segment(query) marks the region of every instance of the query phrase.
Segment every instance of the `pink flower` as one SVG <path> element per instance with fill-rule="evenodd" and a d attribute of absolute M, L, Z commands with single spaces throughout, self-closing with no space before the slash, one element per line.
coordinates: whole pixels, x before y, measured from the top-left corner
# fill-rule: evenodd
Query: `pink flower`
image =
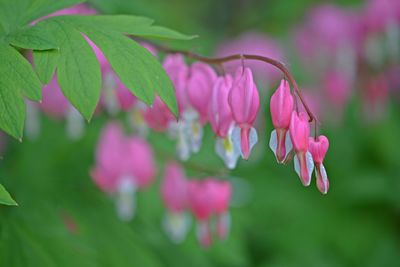
<path fill-rule="evenodd" d="M 187 185 L 186 178 L 181 167 L 177 163 L 173 162 L 169 162 L 167 165 L 164 176 L 164 180 L 162 184 L 161 191 L 164 202 L 166 206 L 171 212 L 178 213 L 182 212 L 187 206 Z"/>
<path fill-rule="evenodd" d="M 41 107 L 45 113 L 56 118 L 63 118 L 66 114 L 70 106 L 68 101 L 63 94 L 57 82 L 57 77 L 55 76 L 48 84 L 43 87 Z"/>
<path fill-rule="evenodd" d="M 193 214 L 198 222 L 197 229 L 197 236 L 199 241 L 202 246 L 207 247 L 211 245 L 211 234 L 209 226 L 209 220 L 214 210 L 214 201 L 213 197 L 211 184 L 204 180 L 191 180 L 188 185 L 188 203 L 191 210 Z"/>
<path fill-rule="evenodd" d="M 289 83 L 283 79 L 280 84 L 278 88 L 272 96 L 270 102 L 270 109 L 272 120 L 275 130 L 271 134 L 270 143 L 270 147 L 274 153 L 278 162 L 283 163 L 286 159 L 288 155 L 292 148 L 289 131 L 290 122 L 294 106 L 294 102 L 293 97 L 290 92 Z"/>
<path fill-rule="evenodd" d="M 231 169 L 235 167 L 241 151 L 233 144 L 232 135 L 234 127 L 234 121 L 232 115 L 231 108 L 228 100 L 233 81 L 232 76 L 228 74 L 223 77 L 219 77 L 215 82 L 209 107 L 209 121 L 211 126 L 217 137 L 215 145 L 215 150 L 218 156 L 222 158 L 226 166 Z"/>
<path fill-rule="evenodd" d="M 143 116 L 149 128 L 150 128 L 156 131 L 161 132 L 167 130 L 171 122 L 175 121 L 173 114 L 171 113 L 165 103 L 157 96 L 154 101 L 152 106 L 148 107 L 143 110 Z"/>
<path fill-rule="evenodd" d="M 209 121 L 212 128 L 215 133 L 218 137 L 224 138 L 228 135 L 228 131 L 234 121 L 233 120 L 231 109 L 229 105 L 228 98 L 232 85 L 232 78 L 229 74 L 223 77 L 219 77 L 215 82 L 209 107 Z"/>
<path fill-rule="evenodd" d="M 116 195 L 116 203 L 118 213 L 121 219 L 127 220 L 133 218 L 134 202 L 134 196 L 137 189 L 144 188 L 150 185 L 153 181 L 155 177 L 155 168 L 152 150 L 148 144 L 142 139 L 134 137 L 127 137 L 123 134 L 122 129 L 118 123 L 109 123 L 104 129 L 101 135 L 96 153 L 96 167 L 91 171 L 91 175 L 95 183 L 104 191 L 111 194 Z"/>
<path fill-rule="evenodd" d="M 187 95 L 191 105 L 199 114 L 201 123 L 206 123 L 208 118 L 208 108 L 212 94 L 214 83 L 217 78 L 215 71 L 208 65 L 200 62 L 196 62 L 190 66 L 190 74 L 187 83 Z"/>
<path fill-rule="evenodd" d="M 316 140 L 310 136 L 309 141 L 309 150 L 312 156 L 313 160 L 315 164 L 315 170 L 317 185 L 318 188 L 321 193 L 326 194 L 329 188 L 329 182 L 325 168 L 323 164 L 324 159 L 327 151 L 329 147 L 329 142 L 326 136 L 320 135 Z"/>
<path fill-rule="evenodd" d="M 256 54 L 270 57 L 282 61 L 284 60 L 283 53 L 280 44 L 273 39 L 260 32 L 248 32 L 241 35 L 236 38 L 225 41 L 217 48 L 217 56 L 226 56 L 234 54 Z M 265 82 L 273 82 L 279 77 L 280 73 L 275 68 L 268 66 L 262 62 L 248 60 L 250 61 L 246 61 L 246 66 L 253 70 L 256 79 Z M 224 67 L 226 71 L 233 74 L 236 70 L 241 65 L 241 61 L 231 61 L 233 62 L 224 63 Z"/>
<path fill-rule="evenodd" d="M 230 182 L 222 180 L 213 179 L 209 179 L 205 181 L 207 182 L 211 188 L 210 190 L 214 200 L 214 212 L 217 217 L 217 236 L 221 239 L 225 239 L 229 233 L 230 223 L 229 204 L 231 199 L 232 191 Z"/>
<path fill-rule="evenodd" d="M 172 55 L 167 55 L 163 63 L 163 67 L 169 76 L 174 86 L 178 104 L 180 115 L 188 106 L 188 99 L 186 90 L 187 84 L 187 78 L 189 74 L 189 68 L 186 64 L 182 55 L 180 54 L 170 54 Z"/>
<path fill-rule="evenodd" d="M 308 120 L 308 115 L 304 112 L 302 112 L 298 115 L 296 111 L 293 110 L 290 125 L 290 135 L 294 150 L 296 154 L 294 160 L 295 169 L 301 180 L 304 186 L 309 186 L 311 180 L 311 176 L 314 166 L 311 155 L 308 151 L 309 142 L 310 128 Z"/>
<path fill-rule="evenodd" d="M 351 90 L 351 82 L 347 79 L 345 74 L 336 71 L 332 71 L 327 73 L 324 79 L 324 84 L 328 99 L 339 109 L 343 109 L 346 103 L 349 98 Z"/>
<path fill-rule="evenodd" d="M 185 211 L 188 205 L 187 200 L 188 196 L 187 187 L 187 183 L 185 175 L 180 165 L 174 162 L 169 162 L 166 167 L 163 182 L 161 188 L 161 193 L 164 203 L 168 210 L 164 220 L 164 229 L 171 240 L 177 243 L 182 242 L 187 233 L 190 222 L 189 218 Z"/>
<path fill-rule="evenodd" d="M 253 125 L 256 118 L 259 107 L 259 94 L 250 69 L 239 67 L 236 73 L 232 87 L 232 88 L 229 94 L 229 102 L 234 120 L 237 125 L 234 130 L 234 142 L 239 146 L 243 158 L 248 159 L 252 148 L 258 140 L 257 133 Z"/>

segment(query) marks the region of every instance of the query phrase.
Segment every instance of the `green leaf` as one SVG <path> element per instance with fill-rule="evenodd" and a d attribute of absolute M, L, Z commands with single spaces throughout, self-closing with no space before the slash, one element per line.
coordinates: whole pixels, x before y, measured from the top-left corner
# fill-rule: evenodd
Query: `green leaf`
<path fill-rule="evenodd" d="M 138 27 L 142 27 L 149 26 L 153 23 L 153 20 L 145 17 L 129 15 L 103 15 L 81 16 L 74 15 L 72 16 L 61 16 L 53 19 L 70 23 L 79 28 L 85 27 L 98 28 L 104 31 L 113 31 L 122 33 L 129 34 L 135 31 L 134 28 Z"/>
<path fill-rule="evenodd" d="M 5 83 L 3 79 L 0 79 L 0 128 L 10 135 L 17 139 L 21 139 L 23 134 L 23 128 L 25 117 L 25 105 L 23 100 L 17 89 L 13 85 L 9 83 Z"/>
<path fill-rule="evenodd" d="M 64 94 L 74 107 L 88 120 L 90 120 L 100 98 L 101 82 L 101 73 L 99 63 L 92 49 L 80 32 L 67 24 L 54 20 L 47 24 L 53 28 L 53 33 L 61 43 L 59 43 L 60 49 L 57 67 L 58 82 Z M 49 70 L 43 78 L 48 78 Z"/>
<path fill-rule="evenodd" d="M 51 80 L 55 72 L 56 67 L 57 67 L 59 56 L 59 51 L 57 50 L 48 50 L 44 51 L 33 51 L 33 59 L 35 67 L 36 72 L 43 84 L 48 84 Z"/>
<path fill-rule="evenodd" d="M 152 25 L 153 20 L 143 17 L 128 15 L 98 15 L 96 16 L 64 16 L 54 19 L 60 19 L 71 23 L 80 29 L 91 28 L 100 29 L 105 32 L 112 31 L 141 37 L 183 40 L 190 40 L 198 36 L 193 35 L 191 36 L 183 34 L 165 27 L 157 26 Z"/>
<path fill-rule="evenodd" d="M 100 31 L 90 30 L 83 32 L 100 48 L 119 77 L 122 82 L 127 86 L 129 90 L 141 100 L 150 106 L 154 99 L 154 88 L 152 85 L 150 77 L 146 73 L 146 66 L 139 60 L 135 46 L 141 46 L 128 38 L 122 35 L 114 33 L 107 33 Z"/>
<path fill-rule="evenodd" d="M 174 89 L 172 83 L 159 62 L 149 51 L 128 37 L 115 33 L 104 33 L 106 32 L 90 29 L 86 29 L 84 32 L 103 52 L 116 73 L 124 84 L 140 99 L 147 104 L 151 104 L 154 99 L 154 91 L 156 91 L 172 112 L 177 116 L 178 112 Z"/>
<path fill-rule="evenodd" d="M 144 27 L 138 26 L 140 27 L 134 27 L 130 34 L 136 36 L 147 38 L 157 38 L 164 39 L 185 40 L 191 40 L 198 37 L 197 35 L 186 35 L 171 29 L 165 27 L 159 26 L 142 26 Z"/>
<path fill-rule="evenodd" d="M 37 101 L 41 99 L 41 85 L 40 81 L 35 73 L 32 68 L 31 64 L 17 51 L 13 48 L 8 45 L 0 44 L 0 72 L 1 74 L 0 79 L 6 87 L 11 87 L 16 88 L 25 96 L 32 100 Z"/>
<path fill-rule="evenodd" d="M 29 27 L 19 30 L 6 38 L 11 45 L 25 49 L 39 50 L 43 50 L 58 49 L 57 45 L 55 44 L 54 37 L 50 35 L 46 28 L 39 25 L 34 25 L 36 26 Z"/>
<path fill-rule="evenodd" d="M 0 204 L 9 205 L 17 206 L 18 205 L 15 201 L 6 190 L 0 183 Z"/>
<path fill-rule="evenodd" d="M 30 2 L 26 10 L 23 12 L 25 15 L 22 22 L 26 24 L 42 17 L 50 14 L 56 11 L 67 8 L 80 3 L 86 2 L 86 0 L 21 0 Z M 16 1 L 22 1 L 18 0 Z"/>

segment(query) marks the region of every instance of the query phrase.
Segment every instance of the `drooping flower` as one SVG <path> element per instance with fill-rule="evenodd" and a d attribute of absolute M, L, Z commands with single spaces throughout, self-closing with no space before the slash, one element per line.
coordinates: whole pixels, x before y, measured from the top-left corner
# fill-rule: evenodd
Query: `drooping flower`
<path fill-rule="evenodd" d="M 230 91 L 228 100 L 232 113 L 233 118 L 236 124 L 235 128 L 233 130 L 233 143 L 240 149 L 242 157 L 247 160 L 253 147 L 257 142 L 258 139 L 256 130 L 253 125 L 257 115 L 260 103 L 259 102 L 259 94 L 250 69 L 239 67 L 236 73 L 233 83 L 231 91 Z"/>
<path fill-rule="evenodd" d="M 104 129 L 101 135 L 96 153 L 96 166 L 91 170 L 91 175 L 95 183 L 104 191 L 115 197 L 117 212 L 119 216 L 122 220 L 129 220 L 133 217 L 135 208 L 135 195 L 137 190 L 149 186 L 153 181 L 155 177 L 155 169 L 153 155 L 151 148 L 144 140 L 136 137 L 126 137 L 123 133 L 122 129 L 119 124 L 111 122 Z"/>
<path fill-rule="evenodd" d="M 311 181 L 311 176 L 314 165 L 312 158 L 312 156 L 308 150 L 309 148 L 309 144 L 310 128 L 308 120 L 308 115 L 304 112 L 300 112 L 298 115 L 296 111 L 293 110 L 290 123 L 290 135 L 294 150 L 296 154 L 294 158 L 294 162 L 295 170 L 299 176 L 304 186 L 309 186 Z"/>
<path fill-rule="evenodd" d="M 195 63 L 189 67 L 184 61 L 182 55 L 168 55 L 165 60 L 163 65 L 167 73 L 171 79 L 174 85 L 180 115 L 179 122 L 172 122 L 169 129 L 170 135 L 177 139 L 177 151 L 178 157 L 182 160 L 187 160 L 192 153 L 196 153 L 200 150 L 203 134 L 203 125 L 207 122 L 208 116 L 208 107 L 214 82 L 217 76 L 212 68 L 203 63 Z"/>
<path fill-rule="evenodd" d="M 212 242 L 209 220 L 213 214 L 214 208 L 214 201 L 213 197 L 211 184 L 204 180 L 191 180 L 188 185 L 188 203 L 191 210 L 193 214 L 197 221 L 197 237 L 200 244 L 204 247 L 209 247 Z"/>
<path fill-rule="evenodd" d="M 211 188 L 210 190 L 214 200 L 214 212 L 216 216 L 216 232 L 219 239 L 226 239 L 229 233 L 230 229 L 230 224 L 231 220 L 229 210 L 229 204 L 231 199 L 232 191 L 230 182 L 224 180 L 210 179 L 205 180 Z"/>
<path fill-rule="evenodd" d="M 289 83 L 283 79 L 280 84 L 278 88 L 272 96 L 270 102 L 270 109 L 272 121 L 275 130 L 272 131 L 269 145 L 271 149 L 274 153 L 276 158 L 279 163 L 283 163 L 287 158 L 289 154 L 292 149 L 292 143 L 290 139 L 289 129 L 290 123 L 291 118 L 294 106 L 294 102 L 293 97 L 290 92 Z"/>
<path fill-rule="evenodd" d="M 180 243 L 185 239 L 190 223 L 190 218 L 186 212 L 188 205 L 187 200 L 188 196 L 187 187 L 187 183 L 185 175 L 181 167 L 176 162 L 169 162 L 166 167 L 163 182 L 161 188 L 161 194 L 165 205 L 168 210 L 163 221 L 164 228 L 167 234 L 173 242 Z"/>
<path fill-rule="evenodd" d="M 190 71 L 189 78 L 187 84 L 187 94 L 189 101 L 191 105 L 198 113 L 200 117 L 200 122 L 203 124 L 207 122 L 208 118 L 208 108 L 210 100 L 212 95 L 212 91 L 214 83 L 217 78 L 215 71 L 208 65 L 200 62 L 196 62 L 190 66 Z"/>
<path fill-rule="evenodd" d="M 149 128 L 150 128 L 155 131 L 160 132 L 167 130 L 171 122 L 175 121 L 173 114 L 170 111 L 164 102 L 157 96 L 154 101 L 151 107 L 148 107 L 142 110 L 143 115 L 142 115 Z"/>
<path fill-rule="evenodd" d="M 327 194 L 329 187 L 329 182 L 328 178 L 323 162 L 327 151 L 329 147 L 329 142 L 326 136 L 320 135 L 315 139 L 311 137 L 309 139 L 309 150 L 312 156 L 313 160 L 315 164 L 315 169 L 316 181 L 317 187 L 322 194 Z"/>
<path fill-rule="evenodd" d="M 228 101 L 229 93 L 231 89 L 233 80 L 231 75 L 228 74 L 223 77 L 219 77 L 215 82 L 209 107 L 209 111 L 208 115 L 210 124 L 217 137 L 216 136 L 215 150 L 217 154 L 222 158 L 226 166 L 231 169 L 235 168 L 238 159 L 240 155 L 240 151 L 233 145 L 232 134 L 234 127 L 234 123 L 230 106 Z"/>

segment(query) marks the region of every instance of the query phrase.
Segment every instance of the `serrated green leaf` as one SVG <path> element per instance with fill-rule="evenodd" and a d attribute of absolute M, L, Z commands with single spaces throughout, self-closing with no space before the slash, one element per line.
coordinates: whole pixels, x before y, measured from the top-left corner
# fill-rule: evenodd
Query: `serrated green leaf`
<path fill-rule="evenodd" d="M 59 57 L 59 51 L 57 50 L 47 50 L 45 51 L 33 51 L 33 59 L 35 67 L 36 72 L 43 84 L 48 84 L 51 80 L 55 72 L 57 65 Z"/>
<path fill-rule="evenodd" d="M 139 26 L 141 27 L 150 26 L 153 22 L 153 20 L 145 17 L 129 15 L 103 15 L 81 16 L 74 15 L 72 16 L 60 16 L 53 19 L 58 20 L 70 23 L 79 28 L 84 27 L 93 27 L 101 29 L 103 31 L 113 31 L 128 34 L 135 31 L 134 28 Z"/>
<path fill-rule="evenodd" d="M 152 25 L 153 20 L 143 17 L 128 15 L 99 15 L 95 16 L 64 16 L 54 19 L 61 19 L 70 23 L 79 28 L 83 27 L 83 28 L 87 27 L 99 29 L 105 32 L 109 31 L 113 31 L 136 36 L 141 37 L 166 39 L 183 40 L 190 40 L 198 36 L 193 35 L 191 36 L 183 34 L 171 29 L 164 27 Z"/>
<path fill-rule="evenodd" d="M 61 41 L 59 56 L 57 67 L 58 82 L 64 94 L 71 103 L 87 120 L 91 119 L 100 97 L 101 83 L 101 73 L 99 63 L 93 51 L 90 46 L 81 34 L 75 29 L 67 24 L 56 21 L 52 21 L 50 25 L 55 29 L 54 34 L 57 34 L 57 39 Z"/>
<path fill-rule="evenodd" d="M 10 44 L 17 47 L 25 49 L 39 50 L 43 50 L 58 49 L 55 41 L 53 36 L 48 32 L 46 28 L 45 28 L 40 25 L 36 25 L 34 26 L 25 28 L 18 31 L 10 35 L 7 39 Z"/>
<path fill-rule="evenodd" d="M 23 134 L 23 128 L 25 117 L 25 105 L 23 100 L 17 89 L 13 85 L 9 83 L 5 83 L 3 79 L 0 78 L 0 128 L 10 135 L 17 139 L 21 139 Z"/>
<path fill-rule="evenodd" d="M 77 4 L 86 2 L 86 0 L 21 0 L 24 1 L 28 1 L 29 3 L 28 7 L 24 11 L 24 16 L 22 22 L 26 24 L 47 15 L 59 10 L 64 9 Z M 18 0 L 16 1 L 22 1 Z"/>
<path fill-rule="evenodd" d="M 9 205 L 17 206 L 18 205 L 15 201 L 6 190 L 0 183 L 0 204 Z"/>
<path fill-rule="evenodd" d="M 3 84 L 10 88 L 11 84 L 13 88 L 17 88 L 22 94 L 32 100 L 37 101 L 41 99 L 41 85 L 40 81 L 35 73 L 32 68 L 31 64 L 17 51 L 13 48 L 8 45 L 0 44 L 0 74 L 1 72 L 0 80 L 3 80 Z"/>
<path fill-rule="evenodd" d="M 90 29 L 86 29 L 85 33 L 103 52 L 113 68 L 123 83 L 140 99 L 147 104 L 151 104 L 154 99 L 154 91 L 156 91 L 172 112 L 177 116 L 178 112 L 174 89 L 172 83 L 159 62 L 152 54 L 143 47 L 128 37 L 115 33 L 107 33 Z"/>
<path fill-rule="evenodd" d="M 170 39 L 179 40 L 191 40 L 198 37 L 197 35 L 186 35 L 171 29 L 164 27 L 160 26 L 156 26 L 150 25 L 152 26 L 135 27 L 130 33 L 131 35 L 148 38 Z"/>

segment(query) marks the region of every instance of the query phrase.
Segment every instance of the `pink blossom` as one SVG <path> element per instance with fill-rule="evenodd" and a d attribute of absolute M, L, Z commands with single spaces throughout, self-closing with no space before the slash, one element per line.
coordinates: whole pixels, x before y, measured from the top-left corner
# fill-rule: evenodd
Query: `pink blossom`
<path fill-rule="evenodd" d="M 332 71 L 327 73 L 323 81 L 325 90 L 327 94 L 328 99 L 336 106 L 342 110 L 346 103 L 349 98 L 351 91 L 351 83 L 346 76 L 346 75 L 337 71 Z"/>
<path fill-rule="evenodd" d="M 56 75 L 48 84 L 43 87 L 42 96 L 42 101 L 40 105 L 44 112 L 56 118 L 63 118 L 66 114 L 70 106 L 68 101 L 63 94 L 58 84 Z"/>
<path fill-rule="evenodd" d="M 212 197 L 214 201 L 214 212 L 217 218 L 217 236 L 221 239 L 225 239 L 228 234 L 230 225 L 229 204 L 231 199 L 232 191 L 230 182 L 222 180 L 212 179 L 207 179 L 206 181 L 210 187 Z"/>
<path fill-rule="evenodd" d="M 150 146 L 142 139 L 135 137 L 126 137 L 123 133 L 122 129 L 119 124 L 111 122 L 104 129 L 101 135 L 96 153 L 96 166 L 91 170 L 91 175 L 95 183 L 104 191 L 111 194 L 116 195 L 116 200 L 117 210 L 120 217 L 125 220 L 131 219 L 133 215 L 134 205 L 134 198 L 136 190 L 149 186 L 153 181 L 155 177 L 155 166 L 153 157 L 153 153 Z"/>
<path fill-rule="evenodd" d="M 224 138 L 228 135 L 228 131 L 232 124 L 233 120 L 231 109 L 228 100 L 229 93 L 231 89 L 233 80 L 231 75 L 227 74 L 226 76 L 218 78 L 215 83 L 212 91 L 212 95 L 209 107 L 209 121 L 212 128 L 215 133 L 218 137 Z"/>
<path fill-rule="evenodd" d="M 321 135 L 316 139 L 309 137 L 309 150 L 312 156 L 313 160 L 315 164 L 315 170 L 317 186 L 320 192 L 324 194 L 328 193 L 329 186 L 329 182 L 323 162 L 327 151 L 329 147 L 329 142 L 326 136 Z"/>
<path fill-rule="evenodd" d="M 252 148 L 257 141 L 257 134 L 253 124 L 256 118 L 260 103 L 259 100 L 259 94 L 250 69 L 239 67 L 236 73 L 228 101 L 232 112 L 233 118 L 237 126 L 234 134 L 239 138 L 240 150 L 243 158 L 248 159 Z"/>
<path fill-rule="evenodd" d="M 166 167 L 164 178 L 161 188 L 162 197 L 164 202 L 166 206 L 171 212 L 178 213 L 182 212 L 183 210 L 187 208 L 187 183 L 185 175 L 182 169 L 177 163 L 173 162 L 169 162 Z"/>
<path fill-rule="evenodd" d="M 304 186 L 309 186 L 311 179 L 312 170 L 314 167 L 311 154 L 308 151 L 309 142 L 310 128 L 308 120 L 308 115 L 304 112 L 300 112 L 300 114 L 293 110 L 290 125 L 290 135 L 294 150 L 296 154 L 294 159 L 295 169 L 299 176 Z"/>
<path fill-rule="evenodd" d="M 149 128 L 150 128 L 156 131 L 161 132 L 166 130 L 171 122 L 175 121 L 175 119 L 173 115 L 169 110 L 165 103 L 157 96 L 154 101 L 151 107 L 148 107 L 143 110 L 143 116 Z"/>
<path fill-rule="evenodd" d="M 283 52 L 279 43 L 260 32 L 248 32 L 241 35 L 236 38 L 225 41 L 217 48 L 217 56 L 226 56 L 234 54 L 255 54 L 270 57 L 280 61 L 284 61 Z M 256 79 L 265 82 L 272 82 L 279 77 L 280 73 L 274 68 L 258 61 L 252 61 L 246 61 L 246 65 L 254 71 Z M 241 61 L 232 61 L 224 64 L 225 70 L 230 73 L 234 73 L 239 66 L 241 66 Z"/>
<path fill-rule="evenodd" d="M 163 67 L 169 76 L 174 86 L 180 114 L 187 108 L 189 104 L 186 90 L 187 86 L 187 79 L 189 72 L 189 68 L 186 64 L 182 55 L 180 54 L 171 54 L 166 57 L 163 63 Z"/>
<path fill-rule="evenodd" d="M 215 71 L 208 65 L 200 62 L 196 62 L 190 66 L 190 73 L 187 84 L 187 95 L 191 105 L 198 112 L 200 116 L 200 120 L 203 124 L 207 122 L 208 112 L 208 106 L 212 95 L 212 91 L 214 83 L 217 78 Z"/>
<path fill-rule="evenodd" d="M 290 139 L 289 130 L 290 122 L 294 106 L 294 102 L 293 97 L 290 92 L 289 83 L 283 79 L 280 84 L 278 88 L 272 96 L 270 102 L 270 109 L 272 120 L 275 130 L 271 133 L 270 146 L 274 153 L 279 163 L 283 163 L 286 159 L 288 155 L 292 148 L 292 145 Z"/>

